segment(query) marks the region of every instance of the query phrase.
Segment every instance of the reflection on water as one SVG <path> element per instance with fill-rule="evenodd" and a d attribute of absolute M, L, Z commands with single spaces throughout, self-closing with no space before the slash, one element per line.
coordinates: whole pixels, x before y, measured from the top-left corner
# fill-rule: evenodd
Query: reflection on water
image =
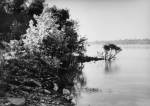
<path fill-rule="evenodd" d="M 115 60 L 109 61 L 106 60 L 104 63 L 105 63 L 105 65 L 104 69 L 106 74 L 108 73 L 108 74 L 116 72 L 119 70 L 119 67 L 116 63 L 115 65 Z"/>
<path fill-rule="evenodd" d="M 106 61 L 99 61 L 94 63 L 92 62 L 83 64 L 85 65 L 83 71 L 86 78 L 87 83 L 86 84 L 86 88 L 92 88 L 97 89 L 97 91 L 92 93 L 93 92 L 86 92 L 82 89 L 80 97 L 78 97 L 78 102 L 77 106 L 150 106 L 150 82 L 150 54 L 150 50 L 148 45 L 140 45 L 139 49 L 135 44 L 131 48 L 129 44 L 128 46 L 121 46 L 124 50 L 119 54 L 117 59 L 111 62 Z M 99 45 L 96 45 L 88 49 L 89 55 L 90 55 L 94 56 L 97 50 L 97 48 L 101 48 L 100 47 Z"/>
<path fill-rule="evenodd" d="M 109 72 L 108 73 L 112 71 L 111 66 L 111 61 L 107 61 L 106 59 L 105 64 L 105 72 Z"/>
<path fill-rule="evenodd" d="M 60 80 L 57 81 L 56 83 L 57 83 L 59 87 L 60 88 L 58 90 L 61 94 L 62 92 L 66 100 L 71 102 L 73 99 L 73 101 L 75 104 L 77 100 L 80 95 L 80 92 L 83 86 L 84 87 L 86 85 L 86 81 L 82 70 L 83 70 L 84 66 L 83 63 L 80 63 L 75 59 L 71 57 L 72 58 L 68 58 L 66 63 L 64 65 L 63 63 L 63 68 L 65 69 L 61 69 L 61 71 L 59 73 Z M 74 106 L 74 104 L 70 104 L 68 105 L 66 104 L 68 106 Z M 65 101 L 63 100 L 62 101 L 64 105 L 65 103 Z"/>

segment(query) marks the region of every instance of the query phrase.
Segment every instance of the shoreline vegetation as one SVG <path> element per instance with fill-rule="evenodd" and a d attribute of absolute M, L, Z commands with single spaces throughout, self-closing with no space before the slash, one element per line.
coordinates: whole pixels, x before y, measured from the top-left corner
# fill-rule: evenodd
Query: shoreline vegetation
<path fill-rule="evenodd" d="M 83 63 L 86 62 L 104 60 L 109 60 L 104 57 L 91 57 L 85 55 L 86 49 L 85 49 L 87 42 L 86 38 L 82 37 L 78 34 L 78 23 L 74 20 L 70 18 L 69 10 L 65 9 L 60 9 L 55 6 L 49 8 L 48 5 L 43 5 L 44 0 L 33 0 L 33 2 L 27 2 L 27 0 L 1 0 L 0 3 L 0 16 L 2 17 L 0 20 L 1 23 L 0 28 L 0 49 L 1 47 L 0 56 L 0 106 L 73 106 L 76 104 L 77 100 L 80 95 L 80 90 L 84 88 L 90 90 L 90 88 L 86 88 L 86 80 L 82 71 L 84 67 Z M 119 52 L 109 45 L 106 46 L 104 55 L 110 56 L 114 56 Z M 91 91 L 98 91 L 95 89 L 91 89 Z M 110 54 L 114 51 L 115 55 Z"/>
<path fill-rule="evenodd" d="M 86 85 L 86 81 L 82 70 L 84 66 L 83 63 L 85 62 L 102 60 L 102 58 L 85 56 L 86 38 L 79 36 L 77 28 L 78 25 L 76 21 L 70 18 L 69 10 L 65 9 L 60 9 L 55 6 L 49 8 L 48 5 L 43 6 L 44 0 L 36 0 L 28 4 L 26 0 L 16 0 L 12 1 L 2 0 L 0 3 L 0 7 L 2 10 L 0 14 L 3 18 L 7 20 L 0 20 L 3 21 L 0 31 L 0 38 L 1 42 L 0 46 L 1 50 L 0 61 L 0 105 L 3 106 L 56 106 L 73 106 L 77 103 L 77 99 L 80 95 L 79 91 Z M 8 23 L 5 25 L 5 21 Z M 9 16 L 14 16 L 13 18 Z"/>

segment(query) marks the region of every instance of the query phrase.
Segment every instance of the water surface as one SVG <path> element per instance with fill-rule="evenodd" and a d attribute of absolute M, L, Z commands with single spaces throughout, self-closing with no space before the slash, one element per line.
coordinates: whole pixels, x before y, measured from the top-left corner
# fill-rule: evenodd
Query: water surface
<path fill-rule="evenodd" d="M 85 65 L 85 66 L 83 71 L 85 75 L 87 82 L 86 86 L 90 88 L 96 88 L 99 90 L 96 92 L 90 92 L 82 91 L 77 106 L 150 106 L 150 46 L 148 45 L 120 45 L 123 50 L 118 56 L 116 60 L 111 62 L 112 63 L 105 63 L 104 61 L 92 62 L 83 64 Z M 96 55 L 96 51 L 102 46 L 99 45 L 93 45 L 87 48 L 88 50 L 87 54 L 91 56 L 95 56 Z"/>

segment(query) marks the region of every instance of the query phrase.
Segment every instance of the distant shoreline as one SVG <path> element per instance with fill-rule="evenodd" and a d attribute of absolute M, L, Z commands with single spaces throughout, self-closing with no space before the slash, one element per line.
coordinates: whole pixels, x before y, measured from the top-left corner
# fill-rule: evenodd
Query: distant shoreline
<path fill-rule="evenodd" d="M 149 46 L 150 42 L 150 39 L 126 39 L 124 40 L 115 40 L 105 41 L 101 41 L 87 42 L 90 44 L 102 44 L 100 45 L 105 44 L 111 43 L 116 44 L 126 45 L 137 44 L 148 44 Z"/>

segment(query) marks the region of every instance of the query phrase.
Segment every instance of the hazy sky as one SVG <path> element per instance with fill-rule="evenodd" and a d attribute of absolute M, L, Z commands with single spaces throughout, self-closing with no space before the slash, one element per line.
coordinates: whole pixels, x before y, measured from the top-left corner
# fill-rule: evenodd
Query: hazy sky
<path fill-rule="evenodd" d="M 68 8 L 70 11 L 71 17 L 79 22 L 79 30 L 80 34 L 85 35 L 85 37 L 87 37 L 89 41 L 102 40 L 124 39 L 137 38 L 150 38 L 150 0 L 47 0 L 51 5 L 55 5 L 59 8 Z"/>

